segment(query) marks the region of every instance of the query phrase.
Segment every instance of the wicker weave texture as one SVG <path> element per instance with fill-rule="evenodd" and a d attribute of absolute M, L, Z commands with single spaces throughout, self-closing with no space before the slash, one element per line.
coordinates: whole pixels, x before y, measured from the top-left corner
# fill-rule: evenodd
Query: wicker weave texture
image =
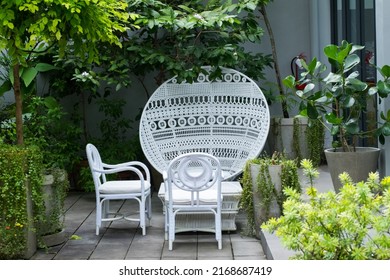
<path fill-rule="evenodd" d="M 208 75 L 200 74 L 195 82 L 189 83 L 184 82 L 178 83 L 175 77 L 162 84 L 153 94 L 145 106 L 140 121 L 140 140 L 145 156 L 156 170 L 161 173 L 166 169 L 170 161 L 179 155 L 190 152 L 203 152 L 212 154 L 219 159 L 222 168 L 224 181 L 232 179 L 241 173 L 246 161 L 258 156 L 264 147 L 268 134 L 270 122 L 269 109 L 265 98 L 261 90 L 255 82 L 245 75 L 235 70 L 223 68 L 222 78 L 215 81 L 210 81 Z M 209 67 L 204 68 L 210 72 Z"/>

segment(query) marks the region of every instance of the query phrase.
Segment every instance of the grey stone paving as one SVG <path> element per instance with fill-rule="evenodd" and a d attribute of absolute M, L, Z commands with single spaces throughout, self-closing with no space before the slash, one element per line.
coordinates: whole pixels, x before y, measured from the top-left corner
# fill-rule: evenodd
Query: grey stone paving
<path fill-rule="evenodd" d="M 150 225 L 147 229 L 147 235 L 143 237 L 137 223 L 124 220 L 112 222 L 107 227 L 101 228 L 99 236 L 95 236 L 95 200 L 94 193 L 70 192 L 66 201 L 67 210 L 65 219 L 66 233 L 69 238 L 64 244 L 46 249 L 39 249 L 31 259 L 42 260 L 126 260 L 136 259 L 141 260 L 221 260 L 266 259 L 260 241 L 252 237 L 248 237 L 240 234 L 245 225 L 245 213 L 240 213 L 237 218 L 237 224 L 238 230 L 233 232 L 223 232 L 223 249 L 218 251 L 216 242 L 212 233 L 194 232 L 177 234 L 173 251 L 168 251 L 168 244 L 164 239 L 164 219 L 161 202 L 155 192 L 152 199 L 153 216 Z M 119 203 L 113 206 L 119 207 L 132 207 L 127 202 L 123 205 Z M 70 238 L 74 234 L 82 239 L 76 240 Z"/>
<path fill-rule="evenodd" d="M 101 229 L 99 237 L 95 235 L 95 198 L 93 193 L 70 192 L 66 201 L 66 214 L 65 221 L 67 236 L 77 235 L 82 239 L 76 240 L 69 239 L 64 244 L 44 250 L 40 248 L 31 259 L 46 260 L 130 260 L 222 260 L 287 260 L 294 253 L 284 248 L 276 236 L 268 233 L 263 233 L 261 241 L 253 237 L 249 237 L 242 234 L 246 223 L 246 213 L 239 213 L 236 220 L 238 231 L 230 232 L 223 232 L 223 249 L 219 251 L 213 234 L 199 232 L 181 233 L 176 235 L 173 251 L 168 251 L 168 245 L 164 238 L 164 217 L 162 211 L 162 205 L 155 192 L 152 201 L 153 216 L 150 225 L 147 229 L 147 235 L 143 237 L 137 223 L 121 220 L 113 222 L 106 227 Z M 316 188 L 321 192 L 334 190 L 328 170 L 326 166 L 319 167 L 320 177 L 315 183 Z M 123 205 L 119 203 L 115 207 L 132 207 L 127 202 Z M 301 173 L 301 182 L 304 189 L 307 184 Z"/>

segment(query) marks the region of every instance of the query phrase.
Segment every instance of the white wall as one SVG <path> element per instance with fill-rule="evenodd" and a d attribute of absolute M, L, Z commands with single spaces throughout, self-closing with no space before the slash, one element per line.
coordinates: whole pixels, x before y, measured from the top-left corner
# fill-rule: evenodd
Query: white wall
<path fill-rule="evenodd" d="M 291 1 L 279 0 L 275 0 L 267 5 L 267 13 L 274 35 L 280 71 L 282 79 L 291 74 L 290 65 L 292 59 L 296 56 L 302 53 L 310 60 L 312 57 L 311 45 L 310 0 L 297 0 Z M 271 44 L 264 22 L 260 22 L 265 32 L 260 45 L 252 46 L 254 52 L 257 51 L 267 54 L 272 54 Z M 272 115 L 282 115 L 282 112 L 280 103 L 276 103 L 270 107 Z M 276 77 L 273 69 L 268 69 L 266 73 L 267 82 L 271 82 L 276 83 Z M 260 87 L 267 87 L 267 83 L 260 80 Z M 296 109 L 292 111 L 296 114 Z"/>
<path fill-rule="evenodd" d="M 379 67 L 381 67 L 386 64 L 390 64 L 389 45 L 390 47 L 390 19 L 388 15 L 388 11 L 390 11 L 390 1 L 386 0 L 376 0 L 376 41 L 377 45 L 376 56 L 377 61 L 376 62 Z M 381 154 L 380 163 L 380 168 L 381 176 L 390 175 L 390 140 L 388 137 L 386 140 L 386 145 L 380 146 L 382 150 Z M 383 110 L 386 111 L 390 109 L 390 100 L 388 99 L 379 104 L 379 111 Z M 380 77 L 380 74 L 377 75 Z"/>

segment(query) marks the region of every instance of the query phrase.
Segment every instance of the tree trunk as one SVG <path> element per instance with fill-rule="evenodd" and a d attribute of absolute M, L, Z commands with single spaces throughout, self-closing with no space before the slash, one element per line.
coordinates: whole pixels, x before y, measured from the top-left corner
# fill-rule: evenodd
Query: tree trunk
<path fill-rule="evenodd" d="M 24 144 L 23 135 L 23 126 L 22 105 L 22 95 L 21 88 L 19 70 L 20 70 L 20 66 L 18 63 L 13 66 L 14 84 L 14 91 L 16 110 L 15 114 L 16 120 L 16 125 L 17 143 L 18 145 L 22 145 Z"/>

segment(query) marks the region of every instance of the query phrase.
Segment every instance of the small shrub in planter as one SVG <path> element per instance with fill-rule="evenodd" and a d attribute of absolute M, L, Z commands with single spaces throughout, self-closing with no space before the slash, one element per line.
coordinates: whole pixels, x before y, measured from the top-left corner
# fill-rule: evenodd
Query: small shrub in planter
<path fill-rule="evenodd" d="M 276 234 L 286 248 L 298 252 L 293 258 L 298 259 L 317 260 L 390 259 L 390 176 L 380 180 L 378 173 L 371 173 L 365 182 L 354 183 L 346 172 L 340 175 L 343 186 L 338 193 L 331 191 L 324 193 L 320 193 L 312 186 L 313 178 L 318 174 L 307 161 L 303 165 L 312 185 L 307 188 L 308 201 L 304 201 L 298 192 L 290 188 L 285 189 L 285 193 L 288 197 L 283 206 L 283 216 L 276 218 L 272 218 L 262 225 L 262 229 Z"/>
<path fill-rule="evenodd" d="M 247 217 L 247 234 L 254 234 L 259 237 L 259 232 L 261 224 L 270 218 L 280 216 L 283 211 L 282 207 L 283 203 L 286 198 L 283 191 L 285 188 L 290 187 L 300 192 L 301 188 L 299 181 L 297 163 L 293 160 L 287 159 L 281 154 L 275 152 L 271 157 L 265 156 L 251 160 L 246 163 L 241 181 L 243 190 L 240 202 L 240 207 L 245 210 Z"/>
<path fill-rule="evenodd" d="M 0 142 L 0 259 L 13 259 L 28 258 L 36 251 L 36 226 L 43 218 L 44 209 L 42 191 L 42 176 L 41 172 L 43 167 L 41 154 L 38 149 L 31 147 L 23 147 L 1 144 Z"/>

